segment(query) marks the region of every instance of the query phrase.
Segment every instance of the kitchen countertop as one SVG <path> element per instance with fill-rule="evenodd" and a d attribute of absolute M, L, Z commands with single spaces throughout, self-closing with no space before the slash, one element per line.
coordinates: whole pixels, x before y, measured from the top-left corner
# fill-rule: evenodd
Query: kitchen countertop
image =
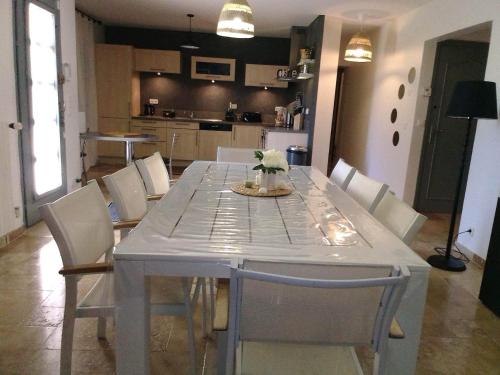
<path fill-rule="evenodd" d="M 132 116 L 132 119 L 141 120 L 167 121 L 184 122 L 221 122 L 230 123 L 233 125 L 258 126 L 269 128 L 268 131 L 278 132 L 297 133 L 308 133 L 304 130 L 297 131 L 292 128 L 276 127 L 275 123 L 265 122 L 257 122 L 253 123 L 249 122 L 235 122 L 227 121 L 219 119 L 195 118 L 179 117 L 169 118 L 161 116 Z"/>

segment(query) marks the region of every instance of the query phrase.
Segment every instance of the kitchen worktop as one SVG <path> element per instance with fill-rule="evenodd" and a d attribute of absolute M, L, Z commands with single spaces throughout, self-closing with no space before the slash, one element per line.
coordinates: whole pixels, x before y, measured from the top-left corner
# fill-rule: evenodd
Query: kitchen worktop
<path fill-rule="evenodd" d="M 230 123 L 234 125 L 262 126 L 265 127 L 275 127 L 275 123 L 265 122 L 257 122 L 253 123 L 247 122 L 233 122 L 220 119 L 210 118 L 200 118 L 192 117 L 194 118 L 186 117 L 177 117 L 171 118 L 160 116 L 133 116 L 132 119 L 143 120 L 167 121 L 184 122 L 221 122 Z"/>

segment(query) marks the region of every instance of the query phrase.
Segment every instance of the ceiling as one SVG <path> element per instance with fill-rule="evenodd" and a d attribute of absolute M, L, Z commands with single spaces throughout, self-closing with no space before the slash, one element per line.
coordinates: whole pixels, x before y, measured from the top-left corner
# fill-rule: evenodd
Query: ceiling
<path fill-rule="evenodd" d="M 349 24 L 358 23 L 361 13 L 367 25 L 379 25 L 391 18 L 409 11 L 423 5 L 431 0 L 287 0 L 249 0 L 254 16 L 256 36 L 288 37 L 291 26 L 308 26 L 318 14 L 340 17 Z M 80 10 L 108 25 L 117 25 L 164 29 L 188 30 L 187 12 L 195 15 L 193 22 L 193 31 L 215 33 L 219 13 L 226 0 L 76 0 L 76 6 Z"/>

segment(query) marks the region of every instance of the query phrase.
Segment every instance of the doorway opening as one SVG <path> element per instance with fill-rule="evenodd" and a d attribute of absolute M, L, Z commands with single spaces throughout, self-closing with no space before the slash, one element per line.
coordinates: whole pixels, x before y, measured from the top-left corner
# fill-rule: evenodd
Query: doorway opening
<path fill-rule="evenodd" d="M 436 43 L 435 55 L 431 86 L 425 90 L 429 96 L 427 111 L 414 204 L 415 208 L 420 212 L 428 213 L 447 214 L 451 213 L 455 196 L 455 189 L 458 181 L 466 134 L 467 120 L 447 117 L 446 112 L 456 81 L 483 80 L 487 61 L 491 28 L 491 24 L 486 24 L 475 28 L 457 32 L 442 39 Z M 469 137 L 469 145 L 465 153 L 465 166 L 461 192 L 459 198 L 459 213 L 462 208 L 475 134 L 475 123 Z"/>

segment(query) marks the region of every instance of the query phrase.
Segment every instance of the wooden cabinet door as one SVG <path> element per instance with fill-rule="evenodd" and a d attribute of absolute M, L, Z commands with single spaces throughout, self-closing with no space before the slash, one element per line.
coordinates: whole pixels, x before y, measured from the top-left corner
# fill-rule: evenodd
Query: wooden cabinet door
<path fill-rule="evenodd" d="M 118 157 L 125 158 L 125 147 L 123 142 L 107 141 L 97 141 L 98 156 L 113 157 Z M 126 119 L 119 119 L 113 118 L 99 117 L 98 122 L 98 128 L 100 132 L 129 132 L 129 121 Z"/>
<path fill-rule="evenodd" d="M 143 125 L 145 126 L 140 126 L 132 125 L 130 128 L 132 132 L 142 134 L 147 134 L 157 136 L 159 141 L 165 142 L 167 139 L 166 130 L 166 126 L 164 127 L 158 127 Z"/>
<path fill-rule="evenodd" d="M 245 125 L 233 125 L 232 142 L 232 147 L 243 148 L 263 148 L 262 141 L 263 127 L 259 126 Z"/>
<path fill-rule="evenodd" d="M 132 62 L 133 50 L 131 46 L 104 44 L 96 44 L 95 48 L 96 74 L 96 87 L 98 114 L 101 117 L 122 118 L 128 120 L 131 112 L 132 84 Z"/>
<path fill-rule="evenodd" d="M 198 160 L 207 160 L 211 161 L 216 160 L 217 156 L 217 149 L 219 146 L 226 147 L 231 147 L 232 143 L 232 133 L 227 131 L 214 131 L 200 130 L 199 132 L 200 140 L 198 150 Z"/>
<path fill-rule="evenodd" d="M 158 72 L 180 74 L 181 70 L 181 57 L 179 51 L 162 50 L 140 49 L 135 49 L 135 70 L 145 72 Z"/>
<path fill-rule="evenodd" d="M 162 157 L 167 157 L 166 142 L 143 142 L 139 143 L 134 143 L 134 158 L 141 158 L 151 156 L 153 153 L 158 152 L 160 153 Z"/>
<path fill-rule="evenodd" d="M 170 155 L 172 144 L 172 140 L 175 133 L 175 138 L 174 147 L 173 151 L 172 158 L 176 160 L 196 160 L 198 153 L 198 130 L 183 129 L 171 128 L 167 128 L 167 157 L 171 156 Z"/>
<path fill-rule="evenodd" d="M 288 88 L 288 82 L 282 81 L 278 81 L 276 78 L 278 69 L 288 69 L 288 66 L 267 65 L 255 64 L 246 64 L 245 69 L 245 86 L 269 87 L 284 88 Z"/>

